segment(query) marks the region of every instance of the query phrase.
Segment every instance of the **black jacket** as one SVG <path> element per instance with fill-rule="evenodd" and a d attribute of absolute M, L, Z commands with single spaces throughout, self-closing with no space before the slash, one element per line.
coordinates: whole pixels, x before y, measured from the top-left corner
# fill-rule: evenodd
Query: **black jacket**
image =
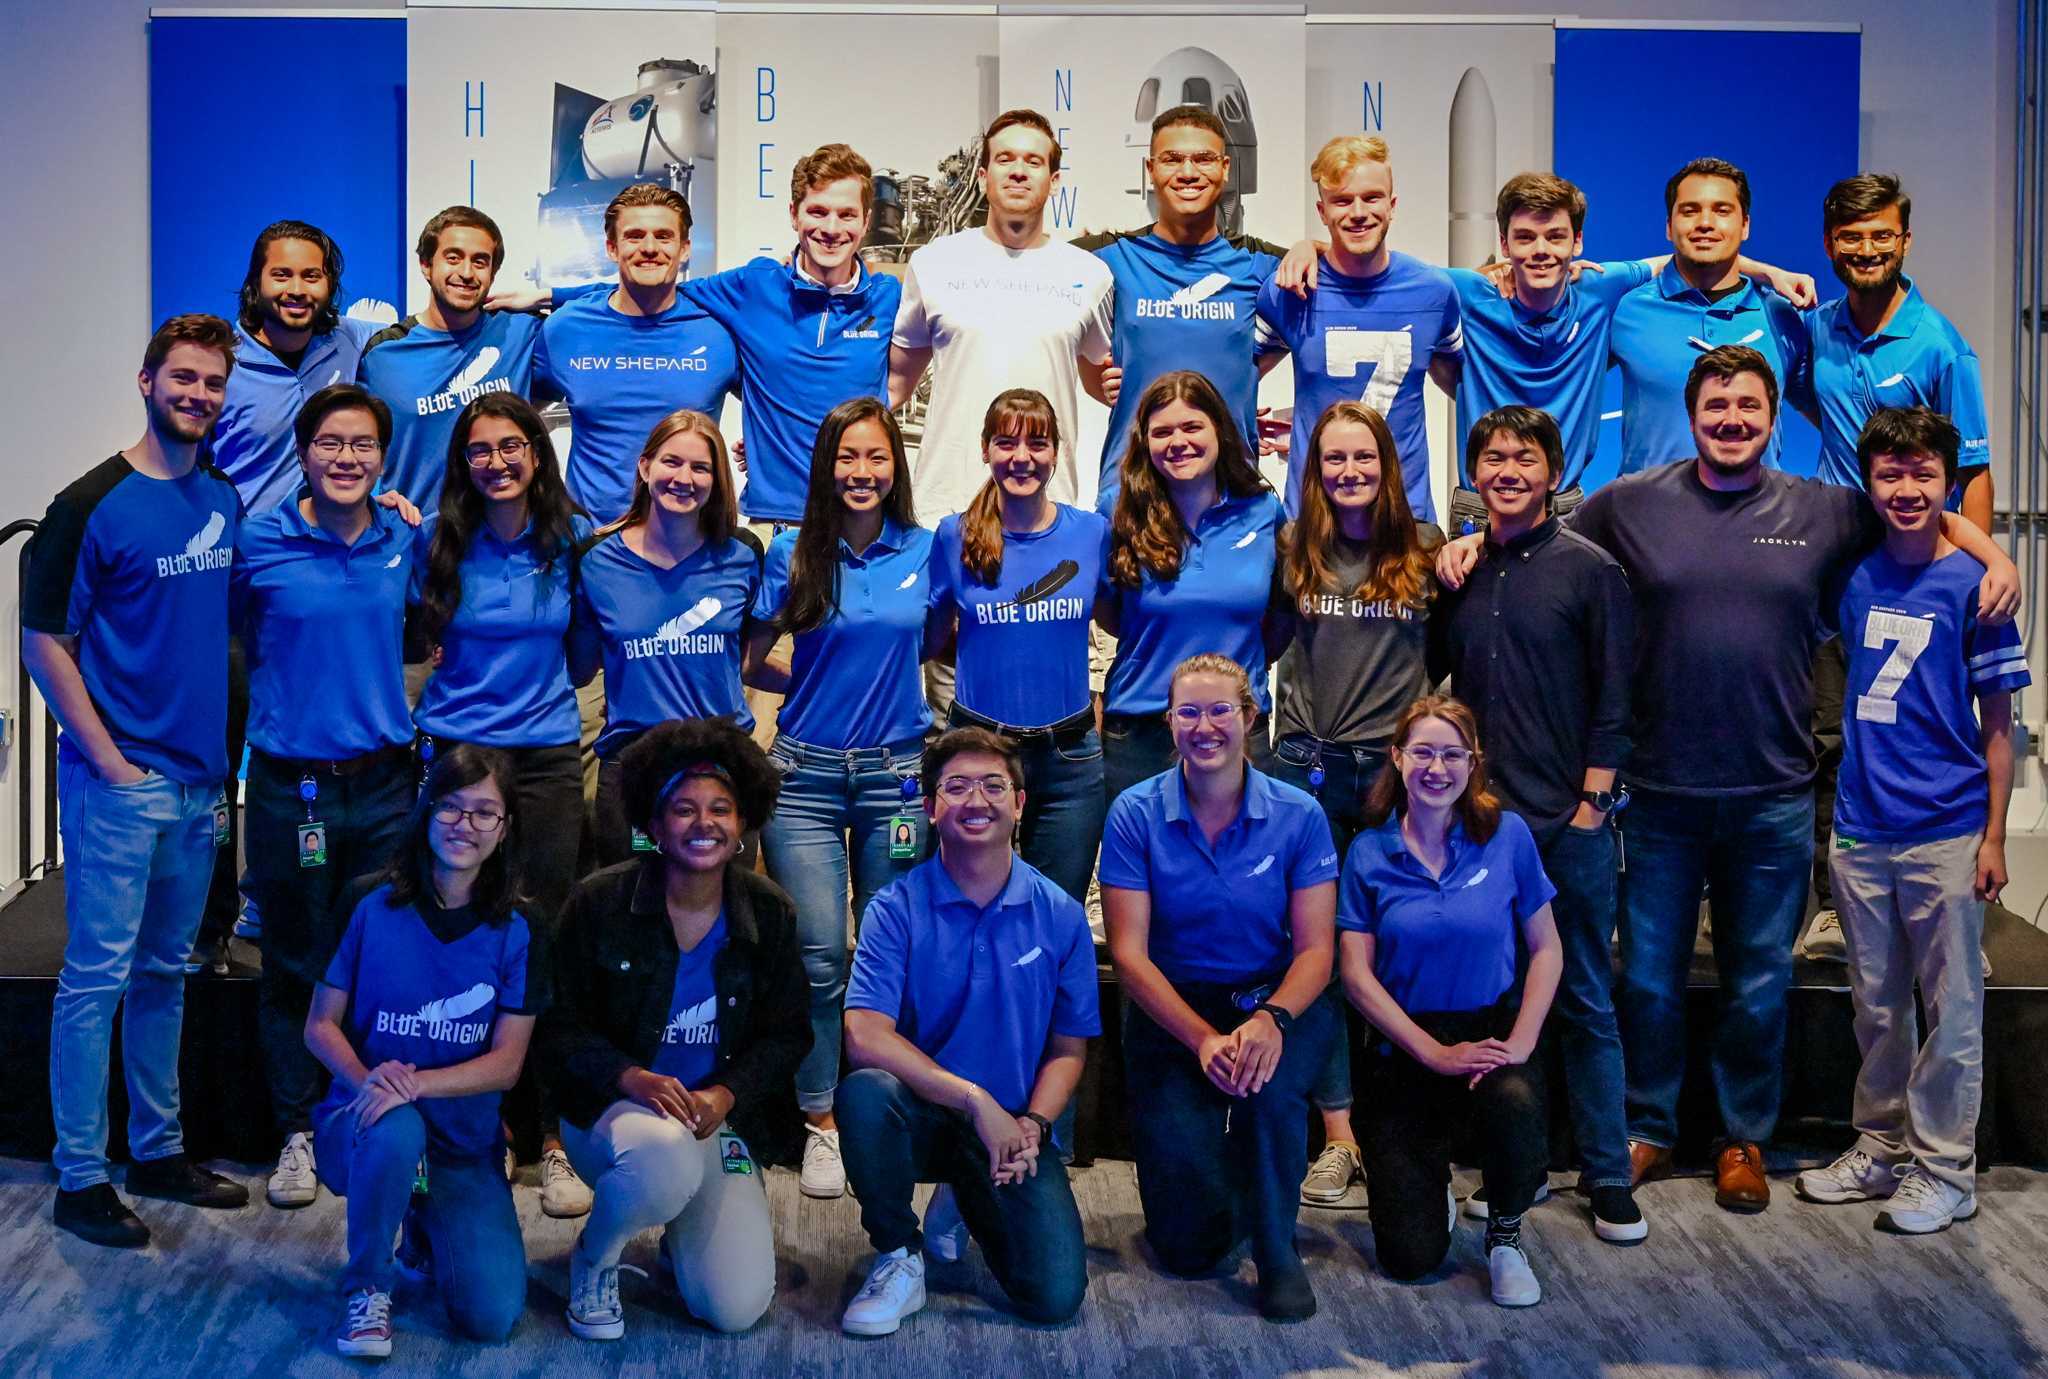
<path fill-rule="evenodd" d="M 669 1014 L 679 952 L 666 914 L 661 860 L 650 858 L 616 864 L 586 877 L 572 894 L 556 930 L 552 1003 L 539 1022 L 534 1046 L 540 1066 L 555 1088 L 562 1117 L 585 1129 L 621 1097 L 617 1078 L 631 1067 L 650 1067 Z M 719 1046 L 716 1081 L 736 1099 L 728 1123 L 765 1161 L 787 1161 L 796 1151 L 801 1120 L 793 1091 L 796 1068 L 812 1044 L 808 981 L 797 944 L 794 903 L 773 881 L 735 865 L 727 869 L 724 900 L 728 941 L 714 965 Z"/>

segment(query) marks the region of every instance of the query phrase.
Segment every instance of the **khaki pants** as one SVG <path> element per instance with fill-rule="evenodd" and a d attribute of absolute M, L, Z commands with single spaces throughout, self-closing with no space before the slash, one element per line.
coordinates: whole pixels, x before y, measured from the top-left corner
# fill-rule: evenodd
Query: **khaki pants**
<path fill-rule="evenodd" d="M 1830 855 L 1836 905 L 1842 924 L 1851 976 L 1855 1030 L 1862 1057 L 1852 1109 L 1861 1148 L 1881 1164 L 1913 1163 L 1967 1193 L 1973 1190 L 1976 1126 L 1982 1094 L 1984 991 L 1981 954 L 1984 906 L 1973 893 L 1980 834 L 1916 844 L 1857 843 L 1846 845 L 1837 833 Z M 1914 1000 L 1916 978 L 1930 1025 L 1922 1044 Z"/>
<path fill-rule="evenodd" d="M 583 798 L 586 806 L 592 804 L 596 797 L 599 763 L 594 746 L 605 725 L 606 705 L 603 673 L 601 668 L 589 683 L 575 690 L 580 721 L 578 743 L 581 760 Z"/>

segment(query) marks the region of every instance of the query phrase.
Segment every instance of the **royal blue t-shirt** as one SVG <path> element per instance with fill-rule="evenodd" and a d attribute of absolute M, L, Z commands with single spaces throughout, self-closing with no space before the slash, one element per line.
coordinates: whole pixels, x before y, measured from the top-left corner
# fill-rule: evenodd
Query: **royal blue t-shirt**
<path fill-rule="evenodd" d="M 1100 598 L 1115 609 L 1118 644 L 1105 691 L 1105 711 L 1125 715 L 1157 715 L 1169 706 L 1172 670 L 1185 658 L 1203 652 L 1220 652 L 1246 668 L 1260 711 L 1270 708 L 1262 625 L 1273 596 L 1278 531 L 1285 519 L 1279 500 L 1264 491 L 1218 502 L 1198 519 L 1176 579 L 1163 582 L 1141 567 L 1141 583 L 1135 590 L 1113 581 L 1105 555 Z"/>
<path fill-rule="evenodd" d="M 248 742 L 271 756 L 321 761 L 343 760 L 411 741 L 414 729 L 403 680 L 404 622 L 414 563 L 420 553 L 414 531 L 386 509 L 370 504 L 370 525 L 349 545 L 308 520 L 294 500 L 253 517 L 243 526 L 232 569 L 237 618 L 249 665 Z"/>
<path fill-rule="evenodd" d="M 896 1021 L 896 1031 L 948 1072 L 980 1085 L 1003 1107 L 1016 1113 L 1027 1105 L 1051 1036 L 1091 1037 L 1101 1033 L 1094 948 L 1084 909 L 1078 902 L 1019 857 L 1013 858 L 1006 886 L 986 907 L 977 907 L 962 894 L 938 856 L 919 864 L 878 893 L 865 911 L 845 998 L 845 1009 L 875 1011 Z"/>
<path fill-rule="evenodd" d="M 751 534 L 742 532 L 717 547 L 708 543 L 671 568 L 663 569 L 630 550 L 623 532 L 611 533 L 583 552 L 576 594 L 573 657 L 578 678 L 602 664 L 607 720 L 595 746 L 598 757 L 608 759 L 641 732 L 667 720 L 728 716 L 750 732 L 754 722 L 741 685 L 741 658 L 749 611 L 760 586 L 762 559 Z"/>
<path fill-rule="evenodd" d="M 1103 260 L 1115 280 L 1112 358 L 1123 373 L 1118 401 L 1111 413 L 1102 457 L 1098 509 L 1110 511 L 1120 486 L 1120 468 L 1137 404 L 1153 382 L 1172 370 L 1196 370 L 1217 387 L 1231 415 L 1237 418 L 1250 455 L 1258 453 L 1256 421 L 1259 347 L 1255 339 L 1257 292 L 1275 270 L 1282 250 L 1255 239 L 1216 237 L 1195 246 L 1174 245 L 1148 230 L 1130 234 L 1088 237 L 1076 242 Z M 1267 352 L 1279 352 L 1277 342 L 1267 341 Z"/>
<path fill-rule="evenodd" d="M 732 332 L 741 364 L 742 423 L 747 463 L 740 507 L 752 521 L 797 523 L 803 516 L 816 436 L 825 418 L 838 404 L 860 397 L 886 397 L 889 349 L 902 289 L 900 278 L 861 267 L 853 284 L 829 290 L 794 267 L 761 256 L 738 268 L 681 284 L 684 295 Z"/>
<path fill-rule="evenodd" d="M 234 367 L 229 376 L 223 408 L 211 438 L 213 463 L 236 485 L 246 513 L 254 517 L 294 497 L 303 481 L 293 425 L 308 396 L 331 385 L 355 383 L 361 355 L 368 339 L 382 328 L 378 323 L 343 317 L 332 332 L 311 337 L 295 368 L 285 363 L 240 325 L 236 325 Z"/>
<path fill-rule="evenodd" d="M 436 738 L 502 748 L 552 746 L 576 743 L 581 724 L 568 664 L 567 642 L 572 616 L 573 551 L 540 552 L 530 523 L 510 543 L 500 539 L 487 523 L 480 523 L 460 564 L 462 592 L 455 614 L 440 636 L 442 658 L 427 681 L 414 717 L 420 732 Z M 421 526 L 412 598 L 418 601 L 436 518 Z M 579 516 L 573 524 L 577 541 L 587 540 L 592 528 Z"/>
<path fill-rule="evenodd" d="M 1434 521 L 1423 385 L 1433 359 L 1457 357 L 1463 350 L 1459 293 L 1446 272 L 1403 253 L 1392 251 L 1388 268 L 1370 278 L 1349 277 L 1322 263 L 1317 286 L 1305 301 L 1270 280 L 1259 291 L 1258 314 L 1267 334 L 1292 350 L 1295 391 L 1286 509 L 1291 516 L 1299 511 L 1301 477 L 1310 461 L 1308 440 L 1320 416 L 1338 401 L 1362 401 L 1386 418 L 1396 443 L 1409 502 L 1418 521 Z"/>
<path fill-rule="evenodd" d="M 727 396 L 737 390 L 739 360 L 730 332 L 682 295 L 667 310 L 653 316 L 628 315 L 613 306 L 608 295 L 592 294 L 567 303 L 546 318 L 533 353 L 532 387 L 535 400 L 563 400 L 571 414 L 571 440 L 564 477 L 572 497 L 600 524 L 624 515 L 631 503 L 639 457 L 654 426 L 673 411 L 688 408 L 718 419 Z"/>
<path fill-rule="evenodd" d="M 187 786 L 216 787 L 226 778 L 227 667 L 231 562 L 242 518 L 236 488 L 215 468 L 201 463 L 176 480 L 143 476 L 117 453 L 55 496 L 32 540 L 20 607 L 23 629 L 75 639 L 81 677 L 103 724 L 128 762 Z M 58 748 L 67 760 L 83 761 L 66 733 Z"/>
<path fill-rule="evenodd" d="M 321 983 L 349 995 L 343 1028 L 366 1070 L 393 1059 L 426 1071 L 466 1063 L 489 1052 L 500 1015 L 533 1015 L 539 1008 L 529 989 L 529 927 L 517 912 L 498 925 L 481 923 L 469 909 L 445 910 L 393 905 L 389 885 L 372 890 L 356 907 Z M 429 1158 L 497 1159 L 504 1145 L 499 1092 L 481 1092 L 463 1096 L 421 1098 L 412 1103 L 427 1125 Z M 336 1079 L 313 1116 L 317 1125 L 343 1114 L 355 1095 Z"/>
<path fill-rule="evenodd" d="M 1101 886 L 1150 893 L 1149 956 L 1169 980 L 1225 983 L 1276 977 L 1291 964 L 1293 953 L 1289 907 L 1292 893 L 1335 879 L 1339 863 L 1327 818 L 1312 795 L 1247 766 L 1240 813 L 1211 844 L 1192 814 L 1182 768 L 1178 765 L 1125 791 L 1109 806 L 1098 873 Z"/>
<path fill-rule="evenodd" d="M 403 494 L 426 514 L 437 510 L 455 423 L 466 404 L 487 392 L 529 393 L 533 354 L 542 321 L 536 316 L 506 312 L 484 312 L 466 331 L 436 331 L 412 315 L 369 338 L 359 366 L 359 383 L 391 407 L 394 431 L 386 453 L 383 487 Z"/>
<path fill-rule="evenodd" d="M 1978 620 L 1978 591 L 1986 567 L 1960 550 L 1922 566 L 1903 566 L 1881 547 L 1863 558 L 1847 581 L 1836 612 L 1849 665 L 1843 711 L 1843 749 L 1834 816 L 1836 833 L 1844 840 L 1909 843 L 1968 836 L 1985 828 L 1988 815 L 1988 779 L 1973 698 L 2019 689 L 2031 681 L 2018 624 L 1987 625 Z"/>
<path fill-rule="evenodd" d="M 779 730 L 798 743 L 833 750 L 883 747 L 921 738 L 931 727 L 931 713 L 924 695 L 921 666 L 933 534 L 924 528 L 904 528 L 891 520 L 863 553 L 854 555 L 842 539 L 838 557 L 838 604 L 821 625 L 794 637 L 790 684 L 779 714 Z M 753 609 L 755 619 L 765 622 L 779 617 L 789 599 L 790 565 L 799 533 L 785 530 L 770 543 Z"/>
<path fill-rule="evenodd" d="M 717 1064 L 719 1034 L 717 1021 L 716 960 L 727 944 L 728 932 L 723 912 L 692 949 L 679 952 L 667 1019 L 650 1070 L 675 1079 L 694 1091 L 707 1084 Z"/>
<path fill-rule="evenodd" d="M 993 588 L 980 582 L 961 562 L 961 515 L 947 515 L 939 524 L 930 570 L 930 612 L 938 620 L 957 619 L 956 699 L 965 709 L 1008 726 L 1029 728 L 1053 725 L 1090 707 L 1088 669 L 1090 624 L 1100 579 L 1107 521 L 1099 514 L 1056 503 L 1053 525 L 1038 533 L 1005 533 L 1001 572 Z"/>
<path fill-rule="evenodd" d="M 1433 876 L 1407 851 L 1398 814 L 1359 836 L 1350 847 L 1339 891 L 1338 927 L 1374 936 L 1373 974 L 1406 1013 L 1469 1011 L 1493 1006 L 1513 985 L 1517 974 L 1520 927 L 1557 893 L 1545 874 L 1534 838 L 1520 815 L 1503 811 L 1496 831 L 1484 844 L 1475 844 L 1460 823 L 1453 822 L 1447 840 L 1447 861 L 1441 876 Z"/>

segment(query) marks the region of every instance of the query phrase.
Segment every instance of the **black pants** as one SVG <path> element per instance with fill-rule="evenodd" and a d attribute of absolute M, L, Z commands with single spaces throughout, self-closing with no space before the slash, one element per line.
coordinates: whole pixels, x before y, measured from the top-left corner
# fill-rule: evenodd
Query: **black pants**
<path fill-rule="evenodd" d="M 575 881 L 583 818 L 582 763 L 579 745 L 572 741 L 563 745 L 506 749 L 515 770 L 508 808 L 512 817 L 510 839 L 528 900 L 523 909 L 536 939 L 535 952 L 545 955 L 552 952 L 557 923 Z M 535 1130 L 543 1140 L 557 1132 L 559 1116 L 552 1086 L 537 1074 L 535 1060 L 528 1059 L 507 1101 L 506 1117 L 517 1131 Z"/>
<path fill-rule="evenodd" d="M 1837 783 L 1844 750 L 1843 716 L 1847 684 L 1846 651 L 1839 637 L 1833 637 L 1822 643 L 1816 654 L 1813 670 L 1814 708 L 1811 730 L 1818 764 L 1814 785 L 1814 844 L 1812 884 L 1820 909 L 1833 908 L 1833 889 L 1829 868 L 1829 851 Z"/>
<path fill-rule="evenodd" d="M 246 744 L 246 730 L 249 707 L 249 679 L 245 653 L 240 637 L 229 638 L 227 721 L 227 773 L 224 785 L 229 806 L 227 842 L 216 848 L 213 871 L 196 947 L 203 950 L 229 935 L 241 909 L 238 881 L 241 864 L 238 859 L 242 837 L 241 811 L 235 808 L 239 773 Z"/>
<path fill-rule="evenodd" d="M 1128 788 L 1167 770 L 1176 761 L 1172 732 L 1163 715 L 1104 714 L 1102 734 L 1105 800 L 1111 804 Z M 1252 766 L 1270 774 L 1273 762 L 1267 715 L 1261 714 L 1246 727 L 1246 750 Z"/>
<path fill-rule="evenodd" d="M 258 1030 L 274 1126 L 281 1142 L 296 1133 L 312 1133 L 311 1112 L 326 1090 L 329 1074 L 305 1045 L 304 1030 L 315 987 L 286 969 L 282 964 L 266 961 L 261 968 L 258 986 Z"/>
<path fill-rule="evenodd" d="M 1452 1157 L 1468 1134 L 1479 1162 L 1491 1213 L 1516 1218 L 1528 1209 L 1547 1176 L 1548 1130 L 1542 1073 L 1530 1063 L 1497 1068 L 1469 1090 L 1463 1077 L 1445 1077 L 1427 1069 L 1382 1037 L 1364 1054 L 1360 1082 L 1362 1117 L 1359 1127 L 1376 1252 L 1382 1272 L 1399 1281 L 1413 1281 L 1437 1269 L 1448 1253 L 1451 1229 L 1447 1201 Z M 1516 1010 L 1506 1003 L 1486 1010 L 1411 1015 L 1417 1024 L 1445 1045 L 1507 1035 L 1512 1029 Z"/>

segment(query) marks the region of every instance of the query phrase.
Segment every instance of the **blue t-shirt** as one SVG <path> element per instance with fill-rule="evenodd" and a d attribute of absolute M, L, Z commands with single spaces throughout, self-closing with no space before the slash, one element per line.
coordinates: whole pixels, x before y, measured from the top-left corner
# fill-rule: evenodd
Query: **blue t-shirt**
<path fill-rule="evenodd" d="M 251 518 L 242 530 L 232 569 L 237 621 L 247 654 L 249 682 L 248 742 L 271 756 L 322 761 L 343 760 L 411 741 L 414 731 L 403 680 L 404 622 L 414 563 L 421 551 L 412 528 L 372 503 L 370 525 L 349 545 L 308 520 L 294 500 Z"/>
<path fill-rule="evenodd" d="M 593 294 L 570 302 L 546 317 L 532 356 L 532 388 L 536 400 L 563 400 L 571 413 L 571 439 L 564 479 L 573 498 L 600 524 L 623 516 L 631 504 L 639 456 L 656 423 L 682 407 L 719 418 L 726 397 L 737 390 L 738 356 L 729 331 L 681 294 L 667 310 L 655 316 L 628 315 L 612 305 L 608 295 Z"/>
<path fill-rule="evenodd" d="M 1976 599 L 1985 567 L 1961 550 L 1922 566 L 1903 566 L 1881 548 L 1865 556 L 1847 580 L 1837 611 L 1848 668 L 1843 717 L 1843 750 L 1834 817 L 1836 831 L 1843 840 L 1908 843 L 1968 836 L 1985 828 L 1988 815 L 1988 780 L 1973 697 L 2019 689 L 2031 682 L 2018 625 L 1980 623 Z"/>
<path fill-rule="evenodd" d="M 1686 282 L 1674 264 L 1668 264 L 1657 277 L 1626 294 L 1613 312 L 1611 351 L 1623 377 L 1622 456 L 1618 473 L 1627 475 L 1668 462 L 1696 457 L 1697 451 L 1684 398 L 1685 381 L 1699 354 L 1723 345 L 1746 345 L 1762 353 L 1774 371 L 1781 396 L 1780 409 L 1811 406 L 1812 384 L 1806 325 L 1790 302 L 1746 277 L 1734 292 L 1713 300 Z M 1774 426 L 1764 461 L 1775 468 L 1780 453 L 1783 427 Z"/>
<path fill-rule="evenodd" d="M 1907 294 L 1890 319 L 1871 337 L 1860 334 L 1843 298 L 1820 305 L 1807 320 L 1811 338 L 1813 390 L 1821 421 L 1822 450 L 1817 478 L 1858 489 L 1864 486 L 1855 448 L 1864 425 L 1877 410 L 1924 405 L 1949 417 L 1961 433 L 1960 466 L 1969 467 L 1990 464 L 1990 435 L 1978 356 L 1954 325 L 1924 300 L 1910 280 L 1902 279 Z M 1951 496 L 1951 508 L 1960 505 L 1960 484 Z"/>
<path fill-rule="evenodd" d="M 860 266 L 856 280 L 845 288 L 828 290 L 791 266 L 762 256 L 736 269 L 681 284 L 684 295 L 732 332 L 741 363 L 742 422 L 748 470 L 739 503 L 752 521 L 797 523 L 803 516 L 815 441 L 824 419 L 839 404 L 858 397 L 887 397 L 888 350 L 903 287 L 899 278 Z"/>
<path fill-rule="evenodd" d="M 1185 658 L 1205 651 L 1225 654 L 1246 668 L 1260 711 L 1270 708 L 1262 624 L 1273 597 L 1278 532 L 1285 518 L 1278 499 L 1264 491 L 1218 502 L 1198 519 L 1176 579 L 1163 582 L 1140 566 L 1141 585 L 1134 590 L 1112 580 L 1105 554 L 1100 598 L 1115 608 L 1118 642 L 1105 693 L 1105 711 L 1124 715 L 1157 715 L 1169 706 L 1172 670 Z"/>
<path fill-rule="evenodd" d="M 1505 405 L 1525 405 L 1547 412 L 1558 424 L 1564 448 L 1560 491 L 1576 486 L 1597 448 L 1602 388 L 1608 367 L 1615 306 L 1623 296 L 1651 279 L 1650 266 L 1642 260 L 1603 263 L 1601 272 L 1586 271 L 1548 311 L 1533 311 L 1511 296 L 1503 297 L 1489 277 L 1466 269 L 1448 270 L 1460 298 L 1465 346 L 1456 402 L 1456 434 L 1461 448 L 1460 487 L 1471 487 L 1462 462 L 1462 445 L 1480 416 Z"/>
<path fill-rule="evenodd" d="M 1305 301 L 1270 280 L 1259 290 L 1258 315 L 1267 332 L 1293 352 L 1295 396 L 1286 508 L 1290 516 L 1298 512 L 1302 475 L 1310 463 L 1308 440 L 1323 411 L 1338 401 L 1362 401 L 1387 419 L 1398 451 L 1408 499 L 1418 521 L 1435 521 L 1422 382 L 1436 357 L 1456 358 L 1463 349 L 1458 291 L 1445 271 L 1402 253 L 1392 251 L 1388 268 L 1371 278 L 1349 277 L 1322 263 L 1317 286 Z"/>
<path fill-rule="evenodd" d="M 329 386 L 356 382 L 359 360 L 368 339 L 382 328 L 378 323 L 343 317 L 332 332 L 311 337 L 295 369 L 288 365 L 238 323 L 235 332 L 235 357 L 222 410 L 211 439 L 213 463 L 235 484 L 248 515 L 264 513 L 293 497 L 303 482 L 293 425 L 308 396 Z"/>
<path fill-rule="evenodd" d="M 441 660 L 427 681 L 414 716 L 420 732 L 436 738 L 502 748 L 551 746 L 576 743 L 581 721 L 568 666 L 567 642 L 572 616 L 573 552 L 539 553 L 530 522 L 510 543 L 500 539 L 487 523 L 479 523 L 459 568 L 463 591 L 454 616 L 440 634 Z M 418 601 L 436 518 L 421 527 L 412 598 Z M 573 525 L 577 541 L 587 540 L 592 527 L 578 516 Z"/>
<path fill-rule="evenodd" d="M 880 890 L 865 911 L 845 998 L 846 1010 L 871 1010 L 893 1019 L 900 1034 L 948 1072 L 980 1085 L 1004 1108 L 1019 1112 L 1027 1105 L 1051 1036 L 1091 1037 L 1101 1033 L 1094 948 L 1085 912 L 1078 902 L 1019 857 L 1013 859 L 1005 888 L 983 909 L 963 896 L 936 855 Z"/>
<path fill-rule="evenodd" d="M 414 315 L 377 333 L 367 342 L 359 368 L 359 383 L 391 407 L 394 431 L 386 454 L 383 487 L 403 494 L 426 514 L 437 510 L 455 422 L 468 403 L 487 392 L 529 393 L 533 353 L 542 321 L 536 316 L 506 312 L 485 312 L 466 330 L 454 333 L 432 329 Z"/>
<path fill-rule="evenodd" d="M 930 570 L 930 611 L 936 619 L 958 619 L 956 698 L 966 709 L 1007 726 L 1028 728 L 1052 725 L 1089 708 L 1091 700 L 1088 671 L 1090 624 L 1101 573 L 1107 522 L 1100 514 L 1056 504 L 1053 525 L 1038 533 L 1005 533 L 1001 572 L 994 587 L 983 584 L 962 565 L 960 515 L 947 515 L 939 524 Z"/>
<path fill-rule="evenodd" d="M 854 555 L 842 539 L 838 555 L 838 602 L 821 625 L 794 637 L 790 684 L 779 714 L 779 729 L 798 743 L 833 750 L 883 747 L 922 738 L 932 725 L 921 673 L 932 533 L 924 528 L 905 528 L 890 520 L 864 553 Z M 765 622 L 779 617 L 789 599 L 790 565 L 799 533 L 785 530 L 770 543 L 753 609 L 755 619 Z"/>
<path fill-rule="evenodd" d="M 144 476 L 117 453 L 56 495 L 33 539 L 20 607 L 23 629 L 75 639 L 80 673 L 98 715 L 125 759 L 185 786 L 216 787 L 226 778 L 227 670 L 231 562 L 242 518 L 236 489 L 218 470 L 202 463 L 175 480 Z M 82 760 L 67 733 L 58 745 L 67 760 Z"/>
<path fill-rule="evenodd" d="M 1447 861 L 1441 876 L 1432 876 L 1406 849 L 1398 813 L 1354 840 L 1344 866 L 1338 904 L 1338 927 L 1374 936 L 1373 973 L 1392 998 L 1407 1014 L 1468 1011 L 1492 1006 L 1512 987 L 1517 973 L 1520 927 L 1557 893 L 1545 874 L 1534 838 L 1520 815 L 1503 811 L 1498 828 L 1484 844 L 1474 844 L 1461 824 L 1453 822 L 1447 840 Z"/>
<path fill-rule="evenodd" d="M 1175 246 L 1149 231 L 1087 238 L 1076 242 L 1103 260 L 1114 278 L 1113 360 L 1123 373 L 1118 401 L 1110 416 L 1102 460 L 1098 508 L 1110 512 L 1120 485 L 1120 468 L 1137 404 L 1153 382 L 1166 373 L 1184 369 L 1199 372 L 1217 387 L 1230 413 L 1237 419 L 1250 454 L 1257 454 L 1257 383 L 1256 307 L 1259 289 L 1273 273 L 1282 251 L 1255 239 L 1216 237 L 1196 246 Z M 1278 352 L 1277 342 L 1267 342 L 1267 352 Z"/>
<path fill-rule="evenodd" d="M 668 1016 L 650 1068 L 653 1072 L 674 1078 L 694 1091 L 707 1084 L 717 1064 L 719 1036 L 715 982 L 715 965 L 729 938 L 723 912 L 691 951 L 679 951 Z"/>
<path fill-rule="evenodd" d="M 640 733 L 667 720 L 728 716 L 750 731 L 754 722 L 741 685 L 741 658 L 749 611 L 760 586 L 762 559 L 752 536 L 743 532 L 719 546 L 707 544 L 667 570 L 632 552 L 622 532 L 613 532 L 583 552 L 576 590 L 573 653 L 577 678 L 601 665 L 604 677 L 606 724 L 595 745 L 598 756 L 608 760 Z"/>
<path fill-rule="evenodd" d="M 1109 807 L 1098 869 L 1101 886 L 1150 893 L 1149 956 L 1169 980 L 1225 983 L 1276 977 L 1291 964 L 1293 953 L 1289 907 L 1292 893 L 1335 879 L 1339 862 L 1327 819 L 1314 796 L 1247 766 L 1240 813 L 1211 844 L 1191 813 L 1182 767 L 1177 765 L 1126 790 Z"/>
<path fill-rule="evenodd" d="M 534 1015 L 539 1008 L 528 989 L 530 944 L 528 922 L 516 912 L 499 925 L 484 924 L 467 910 L 434 911 L 430 920 L 417 906 L 395 907 L 388 884 L 369 893 L 356 907 L 321 983 L 349 995 L 342 1028 L 366 1070 L 393 1059 L 426 1071 L 466 1063 L 490 1051 L 499 1015 Z M 456 1159 L 497 1158 L 504 1144 L 499 1091 L 448 1097 L 424 1097 L 412 1103 L 427 1125 L 429 1156 Z M 343 1114 L 354 1095 L 337 1079 L 313 1115 L 317 1125 Z"/>

